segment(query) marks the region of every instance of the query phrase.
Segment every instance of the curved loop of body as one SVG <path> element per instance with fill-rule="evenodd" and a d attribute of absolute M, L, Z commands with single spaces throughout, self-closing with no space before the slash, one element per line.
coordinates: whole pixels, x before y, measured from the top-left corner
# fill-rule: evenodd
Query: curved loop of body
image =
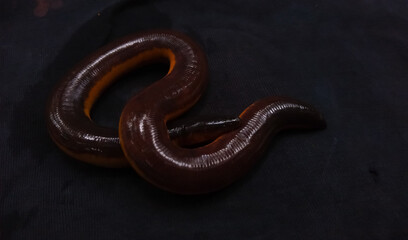
<path fill-rule="evenodd" d="M 78 65 L 71 73 L 66 76 L 54 92 L 48 106 L 47 116 L 50 135 L 60 148 L 72 156 L 87 162 L 106 167 L 124 166 L 123 153 L 130 164 L 144 179 L 164 190 L 182 194 L 198 194 L 212 192 L 227 186 L 245 174 L 255 163 L 267 145 L 268 139 L 281 130 L 292 128 L 317 129 L 324 128 L 325 122 L 319 112 L 309 105 L 287 97 L 271 97 L 259 100 L 244 110 L 238 118 L 232 118 L 219 121 L 211 121 L 168 129 L 167 125 L 168 121 L 176 118 L 194 105 L 202 95 L 207 84 L 207 63 L 204 52 L 191 40 L 182 34 L 168 31 L 154 31 L 126 37 L 101 49 Z M 169 70 L 166 76 L 143 90 L 128 101 L 122 112 L 119 124 L 119 130 L 104 128 L 93 123 L 90 117 L 91 107 L 102 91 L 119 76 L 137 66 L 164 59 L 169 62 Z M 210 140 L 214 140 L 209 143 L 195 148 L 185 148 L 184 146 L 199 143 L 206 143 Z"/>
<path fill-rule="evenodd" d="M 163 78 L 129 100 L 122 113 L 119 125 L 119 133 L 122 148 L 128 160 L 136 171 L 149 182 L 163 189 L 180 194 L 199 194 L 215 191 L 229 185 L 247 172 L 255 162 L 266 146 L 268 138 L 281 130 L 289 128 L 324 128 L 325 123 L 320 113 L 311 106 L 289 98 L 279 97 L 272 97 L 260 100 L 248 107 L 240 116 L 240 126 L 234 130 L 221 135 L 214 141 L 204 146 L 191 149 L 183 148 L 174 144 L 166 133 L 166 122 L 180 115 L 194 104 L 202 94 L 206 82 L 198 73 L 205 71 L 201 63 L 205 60 L 203 55 L 194 44 L 187 44 L 168 34 L 165 42 L 171 43 L 179 53 L 172 63 L 173 69 Z"/>
<path fill-rule="evenodd" d="M 122 152 L 117 129 L 104 127 L 93 122 L 90 116 L 91 108 L 102 92 L 112 83 L 126 73 L 137 67 L 155 62 L 169 62 L 169 72 L 181 74 L 190 74 L 184 71 L 184 66 L 179 65 L 174 69 L 175 59 L 182 57 L 181 55 L 188 54 L 200 56 L 200 71 L 189 75 L 192 80 L 197 77 L 203 91 L 207 81 L 207 62 L 200 49 L 196 46 L 193 52 L 186 53 L 177 44 L 182 41 L 185 45 L 196 45 L 184 35 L 171 32 L 161 31 L 137 34 L 120 39 L 100 49 L 82 61 L 61 80 L 52 93 L 47 106 L 46 117 L 48 132 L 55 143 L 65 152 L 72 157 L 91 164 L 104 167 L 124 167 L 129 165 Z M 236 129 L 240 121 L 238 117 L 223 118 L 216 117 L 191 123 L 181 123 L 171 127 L 168 131 L 169 137 L 178 145 L 185 147 L 197 145 L 214 139 L 224 133 Z M 142 104 L 150 105 L 155 98 L 151 98 Z M 178 90 L 177 85 L 173 85 L 174 91 Z M 202 94 L 197 92 L 194 97 L 198 99 L 197 94 Z"/>

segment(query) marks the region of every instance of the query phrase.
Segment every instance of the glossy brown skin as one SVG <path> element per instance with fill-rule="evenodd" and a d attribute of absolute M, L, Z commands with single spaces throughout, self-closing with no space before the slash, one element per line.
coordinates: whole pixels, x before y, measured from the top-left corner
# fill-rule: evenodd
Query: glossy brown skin
<path fill-rule="evenodd" d="M 325 127 L 325 123 L 320 113 L 311 106 L 289 98 L 281 97 L 270 97 L 256 102 L 247 108 L 240 116 L 241 121 L 240 127 L 236 130 L 223 134 L 214 141 L 204 146 L 190 149 L 182 148 L 171 141 L 166 128 L 166 121 L 175 118 L 192 106 L 199 99 L 205 88 L 207 79 L 205 57 L 196 45 L 187 39 L 181 39 L 170 34 L 166 36 L 162 35 L 163 43 L 157 43 L 159 47 L 173 46 L 175 52 L 179 53 L 174 60 L 174 68 L 163 78 L 150 86 L 129 100 L 122 113 L 119 125 L 119 135 L 123 151 L 133 167 L 143 178 L 162 189 L 181 194 L 200 194 L 215 191 L 227 186 L 245 174 L 253 166 L 265 147 L 268 139 L 281 130 L 291 128 L 297 128 L 316 129 Z M 146 40 L 152 37 L 146 35 Z"/>
<path fill-rule="evenodd" d="M 51 136 L 60 148 L 72 156 L 87 162 L 108 167 L 120 165 L 118 158 L 122 153 L 118 147 L 119 142 L 124 153 L 133 168 L 145 179 L 162 189 L 181 194 L 196 194 L 212 192 L 227 186 L 248 172 L 267 145 L 267 140 L 281 130 L 291 128 L 319 129 L 326 126 L 322 116 L 311 106 L 289 98 L 281 97 L 272 97 L 260 100 L 250 106 L 236 119 L 219 123 L 210 122 L 167 130 L 167 122 L 175 118 L 193 106 L 203 93 L 207 83 L 207 64 L 205 56 L 199 47 L 187 37 L 180 33 L 167 32 L 151 32 L 135 35 L 122 39 L 103 48 L 85 60 L 66 77 L 55 90 L 48 106 L 48 128 Z M 121 115 L 119 126 L 119 139 L 116 130 L 100 127 L 91 121 L 89 113 L 93 103 L 106 86 L 120 75 L 136 66 L 158 60 L 167 59 L 171 64 L 167 75 L 142 91 L 131 99 L 126 105 Z M 193 148 L 184 148 L 180 146 L 206 142 L 212 138 L 217 138 L 207 145 Z M 177 139 L 172 139 L 171 132 L 176 132 Z M 231 126 L 225 130 L 224 126 Z"/>
<path fill-rule="evenodd" d="M 174 68 L 174 58 L 178 58 L 182 54 L 197 54 L 193 53 L 186 53 L 172 44 L 168 39 L 175 38 L 187 44 L 194 44 L 183 35 L 170 32 L 148 32 L 127 37 L 112 43 L 100 49 L 80 63 L 63 78 L 55 88 L 48 103 L 46 112 L 47 126 L 50 135 L 54 142 L 65 152 L 71 156 L 85 162 L 104 167 L 123 167 L 129 164 L 124 156 L 119 143 L 118 130 L 97 125 L 90 119 L 90 111 L 93 104 L 106 87 L 127 72 L 142 65 L 160 61 L 170 61 L 170 71 L 178 72 L 182 71 Z M 239 125 L 239 118 L 216 118 L 188 124 L 180 124 L 169 129 L 169 133 L 164 133 L 180 146 L 189 146 L 212 140 L 224 133 L 236 129 Z M 204 58 L 200 63 L 203 71 L 194 73 L 205 79 L 207 78 L 207 63 Z M 177 92 L 177 83 L 170 83 L 173 87 Z M 152 98 L 148 101 L 140 104 L 151 104 Z M 178 68 L 188 68 L 188 66 L 177 65 Z M 161 95 L 160 90 L 156 94 Z"/>

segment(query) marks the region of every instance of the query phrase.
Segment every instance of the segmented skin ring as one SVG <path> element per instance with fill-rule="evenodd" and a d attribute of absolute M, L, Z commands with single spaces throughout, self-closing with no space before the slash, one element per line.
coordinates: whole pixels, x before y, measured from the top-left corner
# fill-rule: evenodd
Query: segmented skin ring
<path fill-rule="evenodd" d="M 194 105 L 204 92 L 208 79 L 208 69 L 206 57 L 200 47 L 185 35 L 171 31 L 151 31 L 126 37 L 105 46 L 79 64 L 76 68 L 66 75 L 53 92 L 47 108 L 47 126 L 52 139 L 63 151 L 76 158 L 86 162 L 105 167 L 120 167 L 130 164 L 140 176 L 161 189 L 182 194 L 198 194 L 211 192 L 226 187 L 247 173 L 256 162 L 266 147 L 269 139 L 281 130 L 292 128 L 320 129 L 325 127 L 325 122 L 321 114 L 312 106 L 287 97 L 269 97 L 258 101 L 246 108 L 239 117 L 208 121 L 168 129 L 167 125 L 168 121 L 176 118 Z M 137 94 L 128 101 L 122 112 L 119 123 L 119 130 L 99 126 L 91 120 L 90 113 L 93 104 L 106 87 L 125 73 L 138 66 L 164 60 L 169 61 L 169 71 L 165 76 Z M 186 148 L 185 145 L 193 145 L 198 143 L 203 143 L 195 148 Z"/>

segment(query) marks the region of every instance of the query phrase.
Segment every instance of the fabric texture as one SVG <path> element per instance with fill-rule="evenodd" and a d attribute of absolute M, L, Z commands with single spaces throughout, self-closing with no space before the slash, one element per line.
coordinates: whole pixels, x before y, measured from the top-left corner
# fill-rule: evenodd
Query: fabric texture
<path fill-rule="evenodd" d="M 408 5 L 403 1 L 325 1 L 321 0 L 309 1 L 231 1 L 117 1 L 41 0 L 33 1 L 13 0 L 0 2 L 0 239 L 286 239 L 408 239 Z M 320 131 L 291 131 L 280 134 L 274 138 L 256 167 L 245 177 L 224 190 L 204 196 L 179 196 L 159 190 L 142 179 L 131 169 L 103 169 L 79 162 L 60 151 L 49 137 L 45 127 L 44 114 L 47 99 L 58 80 L 81 59 L 103 45 L 128 34 L 149 29 L 174 29 L 185 33 L 197 41 L 207 53 L 210 71 L 210 82 L 206 93 L 194 108 L 182 117 L 187 119 L 207 115 L 237 116 L 251 103 L 266 96 L 285 95 L 313 104 L 326 117 L 327 129 Z M 106 126 L 116 127 L 122 109 L 128 98 L 166 73 L 167 66 L 152 65 L 133 72 L 109 88 L 92 110 L 95 121 Z"/>

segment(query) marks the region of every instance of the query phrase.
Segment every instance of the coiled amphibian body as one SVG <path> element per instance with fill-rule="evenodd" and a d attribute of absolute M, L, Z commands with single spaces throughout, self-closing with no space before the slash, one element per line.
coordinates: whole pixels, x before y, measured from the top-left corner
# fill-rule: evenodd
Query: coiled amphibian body
<path fill-rule="evenodd" d="M 224 119 L 220 121 L 205 121 L 199 124 L 195 124 L 167 129 L 167 122 L 183 113 L 195 104 L 203 93 L 208 81 L 208 70 L 205 54 L 191 39 L 182 34 L 170 31 L 151 31 L 123 38 L 102 48 L 86 59 L 64 77 L 53 93 L 47 108 L 47 126 L 52 138 L 60 148 L 75 158 L 94 164 L 107 167 L 118 167 L 130 164 L 142 177 L 158 187 L 172 192 L 184 194 L 195 194 L 211 192 L 227 186 L 249 171 L 267 145 L 267 140 L 281 130 L 291 128 L 322 128 L 326 125 L 320 113 L 309 105 L 286 97 L 271 97 L 260 100 L 245 109 L 239 118 Z M 123 74 L 138 66 L 162 60 L 169 61 L 169 70 L 166 76 L 152 84 L 130 99 L 124 108 L 119 123 L 119 130 L 102 127 L 94 123 L 89 116 L 92 105 L 107 86 Z M 199 147 L 185 148 L 184 145 L 194 145 L 201 142 Z"/>

